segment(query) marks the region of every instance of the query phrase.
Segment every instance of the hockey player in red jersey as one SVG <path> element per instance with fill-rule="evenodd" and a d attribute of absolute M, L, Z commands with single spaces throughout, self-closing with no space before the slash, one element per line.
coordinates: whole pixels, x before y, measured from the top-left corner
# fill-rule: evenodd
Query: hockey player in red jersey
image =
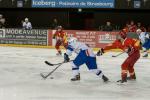
<path fill-rule="evenodd" d="M 100 49 L 97 53 L 98 56 L 103 54 L 104 53 L 108 50 L 112 49 L 116 49 L 118 48 L 122 50 L 128 54 L 128 56 L 121 66 L 121 80 L 116 81 L 118 82 L 122 82 L 121 83 L 127 82 L 127 80 L 131 80 L 131 79 L 135 80 L 136 78 L 135 72 L 134 69 L 134 65 L 136 62 L 140 57 L 140 50 L 139 52 L 140 45 L 140 41 L 135 39 L 129 38 L 128 39 L 127 34 L 126 32 L 122 30 L 119 34 L 119 38 L 116 40 L 111 44 L 107 46 L 103 49 Z M 127 74 L 129 71 L 130 77 L 127 77 Z"/>
<path fill-rule="evenodd" d="M 62 28 L 62 26 L 58 26 L 56 29 L 56 31 L 54 35 L 53 36 L 54 39 L 56 39 L 56 42 L 55 47 L 58 53 L 55 55 L 61 55 L 62 53 L 60 47 L 62 44 L 66 49 L 68 44 L 67 41 L 67 33 L 64 32 Z"/>

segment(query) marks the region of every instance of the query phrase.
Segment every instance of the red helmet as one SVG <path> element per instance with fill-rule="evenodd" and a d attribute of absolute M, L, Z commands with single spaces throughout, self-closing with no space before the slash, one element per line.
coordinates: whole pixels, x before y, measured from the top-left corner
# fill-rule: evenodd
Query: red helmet
<path fill-rule="evenodd" d="M 128 31 L 128 30 L 124 28 L 123 30 L 122 28 L 122 31 L 127 33 Z"/>
<path fill-rule="evenodd" d="M 127 32 L 126 32 L 122 30 L 122 31 L 119 32 L 119 34 L 121 37 L 121 38 L 125 39 L 127 36 Z"/>
<path fill-rule="evenodd" d="M 57 26 L 56 29 L 58 31 L 62 31 L 63 27 L 62 29 L 62 26 Z"/>

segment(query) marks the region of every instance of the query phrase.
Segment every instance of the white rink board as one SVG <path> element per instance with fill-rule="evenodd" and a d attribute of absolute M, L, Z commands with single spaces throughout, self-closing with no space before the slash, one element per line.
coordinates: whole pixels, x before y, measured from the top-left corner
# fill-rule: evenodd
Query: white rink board
<path fill-rule="evenodd" d="M 98 65 L 109 78 L 111 82 L 105 83 L 95 75 L 87 70 L 85 65 L 81 66 L 81 82 L 71 82 L 70 80 L 72 73 L 71 68 L 71 64 L 69 63 L 63 65 L 59 68 L 53 74 L 54 79 L 49 79 L 43 80 L 39 74 L 42 73 L 47 73 L 52 70 L 56 66 L 49 66 L 44 63 L 45 59 L 53 63 L 62 62 L 64 57 L 55 57 L 56 52 L 54 49 L 50 49 L 28 48 L 6 47 L 0 47 L 0 100 L 149 100 L 150 96 L 150 58 L 142 58 L 136 63 L 135 68 L 136 73 L 137 77 L 137 81 L 129 81 L 124 85 L 117 85 L 116 81 L 120 78 L 120 66 L 123 61 L 128 55 L 124 54 L 116 58 L 111 58 L 112 54 L 117 54 L 120 52 L 112 53 L 114 52 L 107 53 L 101 57 L 97 57 Z"/>

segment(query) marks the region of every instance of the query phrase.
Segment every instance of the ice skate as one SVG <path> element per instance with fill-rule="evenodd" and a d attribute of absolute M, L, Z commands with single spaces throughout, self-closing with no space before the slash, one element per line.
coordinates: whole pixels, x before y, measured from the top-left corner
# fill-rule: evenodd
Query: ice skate
<path fill-rule="evenodd" d="M 103 74 L 102 78 L 104 82 L 108 82 L 109 79 L 104 75 Z"/>
<path fill-rule="evenodd" d="M 60 50 L 59 52 L 55 54 L 58 56 L 61 56 L 62 54 L 62 52 Z"/>
<path fill-rule="evenodd" d="M 146 54 L 142 56 L 146 58 L 147 56 L 148 58 L 148 54 Z"/>
<path fill-rule="evenodd" d="M 81 74 L 77 75 L 73 78 L 71 78 L 71 81 L 79 81 L 80 79 L 80 75 Z"/>
<path fill-rule="evenodd" d="M 136 75 L 135 74 L 129 77 L 127 77 L 127 80 L 136 80 Z"/>

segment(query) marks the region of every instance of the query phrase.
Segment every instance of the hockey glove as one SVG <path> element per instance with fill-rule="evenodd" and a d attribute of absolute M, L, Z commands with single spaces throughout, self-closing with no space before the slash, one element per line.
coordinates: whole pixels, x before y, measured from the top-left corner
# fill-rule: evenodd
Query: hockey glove
<path fill-rule="evenodd" d="M 125 52 L 129 54 L 129 55 L 133 53 L 135 50 L 133 47 L 129 47 L 125 49 Z"/>
<path fill-rule="evenodd" d="M 56 38 L 54 34 L 53 39 L 55 39 Z"/>
<path fill-rule="evenodd" d="M 97 52 L 97 56 L 100 56 L 104 54 L 104 49 L 102 48 Z"/>
<path fill-rule="evenodd" d="M 69 57 L 65 52 L 64 54 L 64 62 L 69 62 L 70 58 Z"/>

